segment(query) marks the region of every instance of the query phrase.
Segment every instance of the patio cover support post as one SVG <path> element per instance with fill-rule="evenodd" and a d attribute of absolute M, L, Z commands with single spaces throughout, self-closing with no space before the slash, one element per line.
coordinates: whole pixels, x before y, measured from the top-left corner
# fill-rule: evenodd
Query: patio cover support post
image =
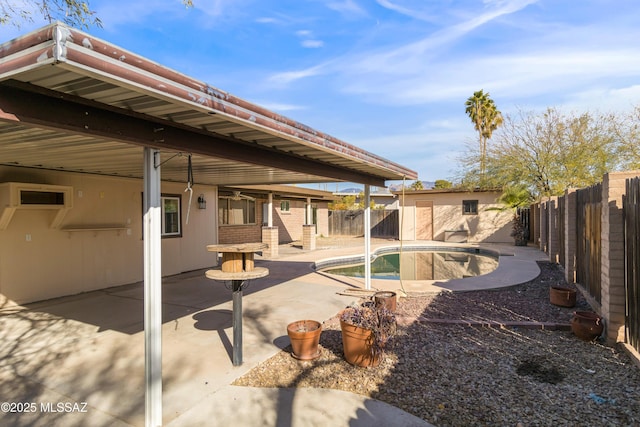
<path fill-rule="evenodd" d="M 145 146 L 144 151 L 144 190 L 143 197 L 144 215 L 143 219 L 144 247 L 144 330 L 145 352 L 145 426 L 150 427 L 162 426 L 162 318 L 161 271 L 161 191 L 159 157 L 159 151 Z"/>
<path fill-rule="evenodd" d="M 306 225 L 311 225 L 313 224 L 312 211 L 311 198 L 307 196 L 306 203 L 305 226 Z"/>
<path fill-rule="evenodd" d="M 365 264 L 364 262 L 365 270 L 365 289 L 370 290 L 371 288 L 371 219 L 370 196 L 370 185 L 366 184 L 364 187 L 364 224 Z"/>
<path fill-rule="evenodd" d="M 273 193 L 269 192 L 268 194 L 267 211 L 267 227 L 273 227 Z"/>

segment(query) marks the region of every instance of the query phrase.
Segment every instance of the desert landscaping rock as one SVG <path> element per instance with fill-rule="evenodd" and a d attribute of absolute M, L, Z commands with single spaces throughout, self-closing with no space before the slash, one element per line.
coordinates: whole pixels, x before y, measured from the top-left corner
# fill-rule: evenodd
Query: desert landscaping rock
<path fill-rule="evenodd" d="M 378 368 L 360 368 L 349 365 L 343 358 L 339 320 L 335 317 L 325 320 L 320 343 L 322 356 L 313 361 L 299 361 L 290 356 L 289 346 L 236 381 L 235 385 L 266 387 L 310 387 L 339 389 L 371 397 L 389 403 L 440 427 L 449 426 L 635 426 L 640 425 L 640 371 L 622 349 L 597 342 L 584 342 L 567 330 L 480 327 L 424 322 L 417 319 L 479 320 L 500 322 L 518 321 L 568 323 L 574 310 L 591 310 L 579 291 L 575 308 L 556 307 L 549 303 L 549 287 L 557 284 L 570 287 L 563 279 L 562 272 L 554 263 L 540 263 L 541 273 L 534 281 L 499 290 L 429 295 L 410 295 L 398 302 L 398 316 L 416 320 L 399 324 L 397 337 Z"/>

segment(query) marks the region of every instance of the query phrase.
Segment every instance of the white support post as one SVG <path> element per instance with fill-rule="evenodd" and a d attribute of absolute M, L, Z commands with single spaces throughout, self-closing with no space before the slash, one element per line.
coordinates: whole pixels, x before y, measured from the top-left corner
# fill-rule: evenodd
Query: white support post
<path fill-rule="evenodd" d="M 271 193 L 268 193 L 267 212 L 267 227 L 273 227 L 273 193 L 269 192 Z"/>
<path fill-rule="evenodd" d="M 144 192 L 143 203 L 144 211 L 143 222 L 144 244 L 144 330 L 145 352 L 145 427 L 157 427 L 162 425 L 162 318 L 161 271 L 161 201 L 160 154 L 158 150 L 144 147 Z"/>
<path fill-rule="evenodd" d="M 305 225 L 309 225 L 313 224 L 312 217 L 312 210 L 311 199 L 309 196 L 306 200 L 306 212 Z"/>
<path fill-rule="evenodd" d="M 365 289 L 370 291 L 371 287 L 371 239 L 370 196 L 370 186 L 365 184 L 364 191 L 364 228 L 365 260 L 364 264 L 365 268 Z"/>

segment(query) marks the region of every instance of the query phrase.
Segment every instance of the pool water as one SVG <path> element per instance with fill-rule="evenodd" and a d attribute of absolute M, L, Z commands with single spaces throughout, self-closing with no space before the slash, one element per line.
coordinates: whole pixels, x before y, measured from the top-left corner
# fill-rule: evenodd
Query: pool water
<path fill-rule="evenodd" d="M 486 254 L 473 253 L 464 251 L 447 252 L 443 251 L 408 251 L 400 253 L 389 253 L 376 257 L 371 266 L 371 277 L 375 279 L 404 280 L 446 280 L 484 275 L 496 269 L 498 265 L 497 257 Z M 360 263 L 323 269 L 324 272 L 351 277 L 364 277 L 364 263 Z"/>

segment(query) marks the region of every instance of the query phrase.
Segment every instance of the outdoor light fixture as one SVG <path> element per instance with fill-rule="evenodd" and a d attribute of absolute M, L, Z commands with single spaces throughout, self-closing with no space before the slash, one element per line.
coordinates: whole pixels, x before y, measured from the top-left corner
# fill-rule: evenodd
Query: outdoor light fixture
<path fill-rule="evenodd" d="M 197 200 L 199 209 L 206 209 L 206 201 L 203 194 L 199 195 L 199 196 Z"/>

